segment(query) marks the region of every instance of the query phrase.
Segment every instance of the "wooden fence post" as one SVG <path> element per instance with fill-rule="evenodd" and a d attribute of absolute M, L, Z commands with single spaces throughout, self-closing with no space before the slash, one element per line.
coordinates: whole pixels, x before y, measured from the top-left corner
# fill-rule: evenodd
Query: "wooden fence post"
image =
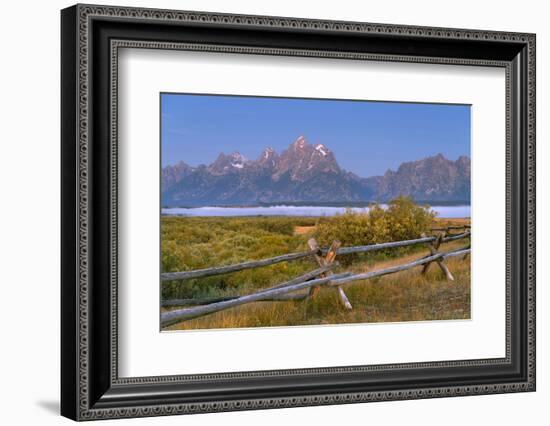
<path fill-rule="evenodd" d="M 327 266 L 325 259 L 321 255 L 321 251 L 318 244 L 314 238 L 310 238 L 308 241 L 308 245 L 313 254 L 314 257 L 320 267 L 324 267 Z M 315 286 L 310 288 L 309 293 L 309 298 L 315 298 L 320 290 L 320 286 Z M 327 253 L 326 257 L 329 258 L 329 255 L 333 260 L 335 256 L 335 252 L 338 247 L 334 250 L 334 242 L 329 249 L 328 253 Z M 322 278 L 326 276 L 326 273 L 323 273 L 318 276 Z"/>
<path fill-rule="evenodd" d="M 324 258 L 320 254 L 320 250 L 315 238 L 308 239 L 308 245 L 310 249 L 315 252 L 314 256 L 319 266 L 324 267 L 330 266 L 334 261 L 336 257 L 338 249 L 339 249 L 342 243 L 338 240 L 334 240 Z M 344 291 L 341 286 L 337 286 L 337 290 L 341 301 L 346 308 L 346 309 L 351 310 L 352 306 Z M 314 298 L 318 293 L 320 289 L 320 286 L 310 287 L 309 297 Z M 320 275 L 321 278 L 333 275 L 333 271 L 328 271 Z"/>
<path fill-rule="evenodd" d="M 427 244 L 430 251 L 431 256 L 438 254 L 438 250 L 440 246 L 443 239 L 443 233 L 440 233 L 436 239 L 433 243 L 429 243 Z M 445 275 L 447 280 L 454 281 L 454 278 L 447 266 L 443 263 L 445 262 L 441 258 L 436 260 L 437 264 Z M 422 270 L 422 274 L 425 274 L 428 270 L 428 269 L 432 262 L 429 262 L 424 265 Z"/>

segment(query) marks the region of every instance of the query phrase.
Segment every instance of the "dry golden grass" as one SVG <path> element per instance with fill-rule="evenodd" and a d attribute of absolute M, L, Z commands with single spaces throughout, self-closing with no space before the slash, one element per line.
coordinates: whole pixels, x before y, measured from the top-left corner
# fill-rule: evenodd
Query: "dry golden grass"
<path fill-rule="evenodd" d="M 454 281 L 447 281 L 437 265 L 433 263 L 425 275 L 421 274 L 421 267 L 373 279 L 353 282 L 343 287 L 354 309 L 348 311 L 343 307 L 334 288 L 322 288 L 315 299 L 296 302 L 257 302 L 180 323 L 166 329 L 171 330 L 206 329 L 303 325 L 364 323 L 464 319 L 470 318 L 470 257 L 465 258 L 461 257 L 450 258 L 446 262 L 455 279 Z M 428 250 L 420 250 L 414 253 L 394 259 L 375 262 L 357 262 L 346 269 L 356 272 L 379 269 L 408 262 L 428 254 Z M 441 248 L 446 251 L 462 247 L 466 243 L 460 240 L 444 244 Z"/>
<path fill-rule="evenodd" d="M 450 219 L 446 218 L 434 218 L 434 224 L 437 226 L 455 226 L 466 225 L 470 225 L 472 219 L 468 218 L 454 218 Z"/>

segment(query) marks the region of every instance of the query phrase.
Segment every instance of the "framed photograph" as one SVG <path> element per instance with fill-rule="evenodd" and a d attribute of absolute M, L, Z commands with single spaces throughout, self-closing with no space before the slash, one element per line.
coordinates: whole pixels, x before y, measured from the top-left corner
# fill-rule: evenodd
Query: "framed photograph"
<path fill-rule="evenodd" d="M 73 420 L 86 420 L 515 392 L 535 391 L 535 38 L 534 34 L 85 5 L 77 5 L 61 11 L 62 85 L 62 369 L 61 412 Z"/>

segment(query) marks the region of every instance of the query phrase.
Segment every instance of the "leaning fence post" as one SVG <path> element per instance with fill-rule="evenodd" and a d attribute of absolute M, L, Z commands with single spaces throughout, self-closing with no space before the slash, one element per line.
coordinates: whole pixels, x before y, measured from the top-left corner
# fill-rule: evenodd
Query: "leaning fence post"
<path fill-rule="evenodd" d="M 308 241 L 308 245 L 313 254 L 314 257 L 320 267 L 324 267 L 328 265 L 326 261 L 325 258 L 321 257 L 321 252 L 319 246 L 314 238 L 310 238 Z M 312 286 L 309 291 L 309 297 L 312 298 L 316 297 L 316 296 L 320 290 L 320 286 Z M 326 256 L 326 260 L 330 258 L 334 259 L 335 255 L 331 255 L 331 252 L 335 252 L 338 248 L 334 249 L 335 242 L 333 242 Z M 319 277 L 324 277 L 327 275 L 324 273 L 319 275 Z"/>
<path fill-rule="evenodd" d="M 433 243 L 429 243 L 427 244 L 430 251 L 430 256 L 436 255 L 443 239 L 443 235 L 441 232 Z M 443 259 L 437 259 L 436 261 L 438 265 L 449 281 L 454 281 L 454 278 L 447 266 L 444 263 Z M 422 270 L 422 274 L 426 273 L 429 267 L 432 262 L 429 262 L 424 265 Z M 421 234 L 424 236 L 426 234 Z"/>
<path fill-rule="evenodd" d="M 320 250 L 315 238 L 308 239 L 308 245 L 311 250 L 315 252 L 314 255 L 315 258 L 320 267 L 330 266 L 335 260 L 338 248 L 341 246 L 341 242 L 337 240 L 334 240 L 324 258 L 320 254 Z M 340 299 L 345 307 L 350 310 L 353 308 L 343 289 L 339 286 L 337 286 L 337 289 Z M 317 286 L 310 288 L 309 296 L 313 298 L 316 296 L 320 289 L 321 288 Z M 332 271 L 328 271 L 319 277 L 326 277 L 333 275 Z"/>

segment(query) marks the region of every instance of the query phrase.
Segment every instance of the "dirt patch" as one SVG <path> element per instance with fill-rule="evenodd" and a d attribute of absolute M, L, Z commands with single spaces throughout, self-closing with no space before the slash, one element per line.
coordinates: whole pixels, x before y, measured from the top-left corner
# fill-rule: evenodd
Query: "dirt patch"
<path fill-rule="evenodd" d="M 294 229 L 294 235 L 301 235 L 313 232 L 315 230 L 315 226 L 295 226 Z"/>

